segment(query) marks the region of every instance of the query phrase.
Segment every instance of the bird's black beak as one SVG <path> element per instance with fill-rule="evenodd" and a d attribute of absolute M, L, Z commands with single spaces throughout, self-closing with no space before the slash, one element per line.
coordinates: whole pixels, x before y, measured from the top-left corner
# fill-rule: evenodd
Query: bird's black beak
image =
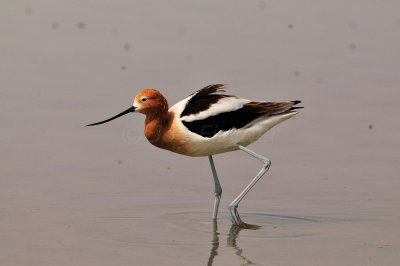
<path fill-rule="evenodd" d="M 101 121 L 99 122 L 86 125 L 87 126 L 92 126 L 102 124 L 108 122 L 124 115 L 132 112 L 135 112 L 136 108 L 137 107 L 133 106 L 124 111 L 110 118 L 103 121 Z"/>

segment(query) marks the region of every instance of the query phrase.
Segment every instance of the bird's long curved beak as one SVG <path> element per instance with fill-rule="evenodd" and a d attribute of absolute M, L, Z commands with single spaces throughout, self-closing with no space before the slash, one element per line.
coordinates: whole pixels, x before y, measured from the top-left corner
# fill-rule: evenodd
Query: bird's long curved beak
<path fill-rule="evenodd" d="M 135 112 L 136 108 L 137 107 L 133 106 L 124 111 L 110 118 L 103 121 L 101 121 L 99 122 L 86 125 L 87 126 L 92 126 L 102 124 L 108 122 L 124 115 L 132 112 Z"/>

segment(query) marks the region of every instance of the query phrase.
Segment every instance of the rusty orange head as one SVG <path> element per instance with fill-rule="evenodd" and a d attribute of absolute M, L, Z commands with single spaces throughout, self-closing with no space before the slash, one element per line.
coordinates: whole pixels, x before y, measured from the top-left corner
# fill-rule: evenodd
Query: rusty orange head
<path fill-rule="evenodd" d="M 92 126 L 102 124 L 110 121 L 129 113 L 134 112 L 138 112 L 148 115 L 146 116 L 153 115 L 158 115 L 162 113 L 168 112 L 168 103 L 164 96 L 156 89 L 144 89 L 135 96 L 133 103 L 133 105 L 126 110 L 110 118 L 96 123 L 89 124 L 86 126 Z"/>

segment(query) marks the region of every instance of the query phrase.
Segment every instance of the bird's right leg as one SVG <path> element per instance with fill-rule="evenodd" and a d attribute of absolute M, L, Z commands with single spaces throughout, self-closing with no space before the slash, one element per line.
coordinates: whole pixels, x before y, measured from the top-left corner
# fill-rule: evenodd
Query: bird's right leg
<path fill-rule="evenodd" d="M 220 184 L 219 181 L 214 163 L 213 158 L 210 154 L 209 156 L 208 156 L 212 172 L 214 180 L 215 190 L 214 188 L 214 193 L 215 199 L 214 204 L 213 215 L 213 219 L 216 219 L 217 217 L 220 200 L 222 193 L 222 189 Z"/>
<path fill-rule="evenodd" d="M 240 145 L 236 145 L 239 149 L 245 152 L 263 163 L 263 165 L 260 171 L 240 194 L 231 202 L 229 206 L 230 216 L 233 225 L 241 226 L 243 223 L 241 219 L 237 210 L 238 206 L 240 202 L 244 197 L 251 189 L 257 182 L 268 170 L 271 164 L 271 161 L 267 158 L 258 154 L 255 152 L 247 148 Z"/>

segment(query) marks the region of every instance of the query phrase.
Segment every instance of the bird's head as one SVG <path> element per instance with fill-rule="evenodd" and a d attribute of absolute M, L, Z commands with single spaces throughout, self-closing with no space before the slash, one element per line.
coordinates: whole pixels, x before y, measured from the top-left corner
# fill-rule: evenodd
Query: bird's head
<path fill-rule="evenodd" d="M 132 112 L 137 112 L 145 114 L 147 117 L 152 116 L 157 116 L 164 113 L 168 112 L 168 103 L 165 97 L 157 90 L 148 88 L 141 91 L 137 94 L 133 101 L 133 105 L 124 111 L 110 118 L 96 123 L 89 124 L 86 126 L 92 126 L 101 124 L 105 123 Z"/>
<path fill-rule="evenodd" d="M 168 103 L 166 99 L 158 90 L 149 88 L 145 89 L 138 93 L 134 99 L 133 104 L 136 108 L 135 111 L 148 115 L 153 115 L 151 114 L 157 115 L 160 113 L 164 113 L 168 111 Z"/>

